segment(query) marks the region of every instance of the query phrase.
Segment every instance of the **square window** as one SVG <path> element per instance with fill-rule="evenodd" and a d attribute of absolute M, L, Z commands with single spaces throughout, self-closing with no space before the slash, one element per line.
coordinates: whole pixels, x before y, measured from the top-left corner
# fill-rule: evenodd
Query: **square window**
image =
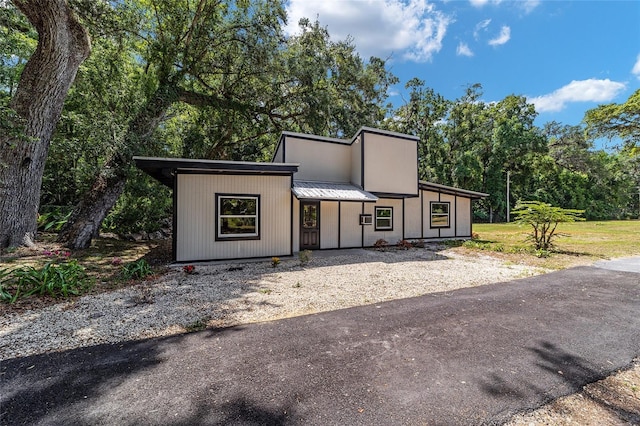
<path fill-rule="evenodd" d="M 431 228 L 446 228 L 450 227 L 450 202 L 430 202 L 431 212 Z"/>
<path fill-rule="evenodd" d="M 258 195 L 238 195 L 216 194 L 216 240 L 223 240 L 254 239 L 259 239 L 259 203 L 260 199 Z"/>
<path fill-rule="evenodd" d="M 393 207 L 375 207 L 375 231 L 382 230 L 393 230 Z"/>

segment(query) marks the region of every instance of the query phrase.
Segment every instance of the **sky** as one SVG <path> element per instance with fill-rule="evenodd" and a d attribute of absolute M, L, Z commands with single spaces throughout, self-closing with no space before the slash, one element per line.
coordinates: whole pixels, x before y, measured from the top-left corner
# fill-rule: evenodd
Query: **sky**
<path fill-rule="evenodd" d="M 426 85 L 450 100 L 460 98 L 468 86 L 478 83 L 482 85 L 484 102 L 497 102 L 512 94 L 525 96 L 539 114 L 535 124 L 541 126 L 551 121 L 578 126 L 587 110 L 609 103 L 624 103 L 633 92 L 640 88 L 640 0 L 619 1 L 495 0 L 449 0 L 442 1 L 412 0 L 289 0 L 287 4 L 288 20 L 286 30 L 289 35 L 299 32 L 297 24 L 300 18 L 318 19 L 335 41 L 351 37 L 361 57 L 366 60 L 371 56 L 387 59 L 388 67 L 401 81 L 389 91 L 389 99 L 396 107 L 402 105 L 408 97 L 404 85 L 413 77 L 424 79 Z"/>

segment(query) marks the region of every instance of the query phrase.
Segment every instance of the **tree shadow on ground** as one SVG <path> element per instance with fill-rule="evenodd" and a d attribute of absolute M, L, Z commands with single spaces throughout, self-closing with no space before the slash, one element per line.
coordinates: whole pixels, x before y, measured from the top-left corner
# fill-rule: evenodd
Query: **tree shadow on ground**
<path fill-rule="evenodd" d="M 513 378 L 506 379 L 502 376 L 494 373 L 490 375 L 490 379 L 481 383 L 481 388 L 487 393 L 498 398 L 512 400 L 527 401 L 531 405 L 524 411 L 531 411 L 558 398 L 581 391 L 587 385 L 603 379 L 613 373 L 591 363 L 583 358 L 566 351 L 550 342 L 542 341 L 536 346 L 527 349 L 536 356 L 537 360 L 534 365 L 540 372 L 538 384 L 531 382 L 514 382 Z M 616 416 L 619 420 L 636 424 L 640 419 L 640 411 L 630 410 L 619 402 L 619 398 L 605 398 L 611 392 L 595 391 L 582 393 L 586 398 Z M 515 413 L 503 413 L 506 420 Z"/>

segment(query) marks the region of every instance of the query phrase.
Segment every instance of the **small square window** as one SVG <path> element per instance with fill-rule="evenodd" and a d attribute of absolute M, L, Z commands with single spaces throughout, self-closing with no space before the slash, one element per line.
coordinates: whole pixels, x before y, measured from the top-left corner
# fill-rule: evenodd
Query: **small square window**
<path fill-rule="evenodd" d="M 450 227 L 450 202 L 430 202 L 431 210 L 431 228 L 446 228 Z"/>
<path fill-rule="evenodd" d="M 393 207 L 375 207 L 375 231 L 382 230 L 393 230 Z"/>

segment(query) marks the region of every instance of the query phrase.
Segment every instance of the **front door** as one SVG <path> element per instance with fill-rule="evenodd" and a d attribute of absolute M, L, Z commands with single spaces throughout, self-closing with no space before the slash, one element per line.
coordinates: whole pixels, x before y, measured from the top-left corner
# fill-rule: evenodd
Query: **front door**
<path fill-rule="evenodd" d="M 313 249 L 320 249 L 320 201 L 301 201 L 300 207 L 301 217 L 300 240 L 300 250 Z"/>

